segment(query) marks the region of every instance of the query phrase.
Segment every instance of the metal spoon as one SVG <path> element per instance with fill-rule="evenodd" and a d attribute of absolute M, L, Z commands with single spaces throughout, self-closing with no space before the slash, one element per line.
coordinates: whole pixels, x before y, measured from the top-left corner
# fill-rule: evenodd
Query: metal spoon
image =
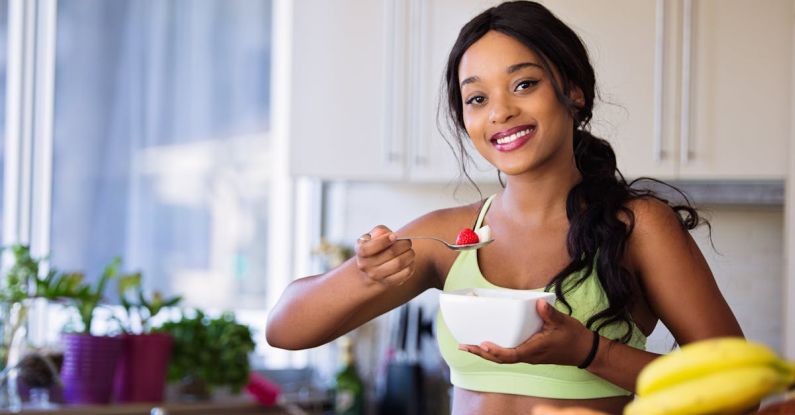
<path fill-rule="evenodd" d="M 407 236 L 405 237 L 399 237 L 395 240 L 409 240 L 418 239 L 433 240 L 441 243 L 448 247 L 449 249 L 457 251 L 467 250 L 478 249 L 485 246 L 494 241 L 494 239 L 492 239 L 474 244 L 468 244 L 462 245 L 456 244 L 452 244 L 439 238 L 427 236 Z"/>

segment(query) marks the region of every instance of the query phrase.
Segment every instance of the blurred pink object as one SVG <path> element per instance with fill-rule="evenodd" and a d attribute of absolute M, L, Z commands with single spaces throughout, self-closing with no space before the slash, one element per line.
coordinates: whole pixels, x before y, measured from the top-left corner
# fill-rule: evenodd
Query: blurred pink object
<path fill-rule="evenodd" d="M 276 404 L 279 394 L 280 396 L 281 391 L 280 387 L 274 382 L 259 374 L 252 372 L 249 375 L 249 382 L 245 388 L 259 403 L 265 406 L 272 406 Z"/>

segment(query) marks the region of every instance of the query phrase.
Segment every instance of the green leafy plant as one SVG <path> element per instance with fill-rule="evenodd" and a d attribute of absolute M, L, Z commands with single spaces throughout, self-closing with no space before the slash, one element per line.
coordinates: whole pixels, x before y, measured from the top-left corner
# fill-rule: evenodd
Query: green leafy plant
<path fill-rule="evenodd" d="M 90 334 L 95 311 L 99 306 L 104 297 L 104 292 L 108 283 L 118 275 L 121 264 L 121 258 L 115 257 L 105 268 L 96 285 L 84 281 L 84 275 L 81 273 L 76 273 L 70 274 L 73 279 L 77 281 L 76 287 L 71 288 L 68 297 L 77 310 L 82 324 L 82 328 L 76 331 L 79 333 Z"/>
<path fill-rule="evenodd" d="M 150 298 L 147 298 L 142 287 L 142 274 L 138 272 L 136 273 L 124 275 L 119 278 L 117 288 L 120 303 L 125 311 L 125 320 L 116 319 L 124 333 L 131 334 L 136 332 L 134 325 L 136 323 L 138 327 L 137 334 L 151 332 L 151 319 L 155 316 L 162 310 L 166 308 L 175 306 L 182 301 L 182 296 L 176 296 L 169 298 L 164 298 L 158 291 L 154 291 Z"/>
<path fill-rule="evenodd" d="M 155 331 L 169 333 L 174 339 L 172 354 L 168 374 L 168 381 L 177 382 L 187 379 L 199 379 L 204 381 L 208 387 L 227 386 L 236 394 L 247 384 L 249 373 L 249 355 L 254 349 L 255 345 L 249 327 L 238 323 L 233 313 L 225 313 L 217 318 L 209 318 L 200 310 L 196 310 L 194 317 L 188 317 L 183 314 L 180 320 L 165 323 Z"/>
<path fill-rule="evenodd" d="M 32 257 L 29 246 L 21 244 L 16 244 L 7 248 L 12 252 L 14 259 L 13 264 L 3 276 L 0 286 L 0 301 L 11 303 L 17 303 L 29 298 L 45 298 L 49 300 L 57 300 L 71 297 L 75 295 L 77 287 L 81 281 L 82 277 L 75 274 L 60 273 L 54 269 L 50 269 L 45 275 L 39 276 L 42 262 L 46 260 L 46 257 L 36 258 Z"/>
<path fill-rule="evenodd" d="M 9 356 L 13 347 L 22 346 L 24 341 L 21 329 L 26 324 L 29 306 L 27 300 L 35 298 L 44 298 L 51 301 L 60 301 L 66 299 L 73 298 L 82 279 L 81 275 L 59 273 L 55 269 L 51 269 L 44 275 L 39 275 L 42 270 L 42 263 L 48 258 L 44 257 L 36 258 L 32 256 L 28 245 L 16 244 L 0 249 L 0 251 L 8 249 L 13 256 L 13 262 L 8 269 L 4 269 L 0 283 L 0 329 L 0 369 L 6 369 L 9 364 Z"/>

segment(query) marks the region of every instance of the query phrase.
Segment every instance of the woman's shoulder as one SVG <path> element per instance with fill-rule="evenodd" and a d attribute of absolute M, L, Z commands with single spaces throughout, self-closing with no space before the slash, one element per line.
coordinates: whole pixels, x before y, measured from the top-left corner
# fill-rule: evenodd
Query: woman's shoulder
<path fill-rule="evenodd" d="M 664 201 L 652 196 L 644 196 L 629 200 L 624 206 L 627 210 L 622 214 L 622 220 L 627 221 L 626 212 L 631 212 L 634 220 L 632 234 L 640 236 L 650 234 L 658 234 L 663 231 L 679 230 L 683 229 L 682 224 L 678 215 L 670 205 Z"/>
<path fill-rule="evenodd" d="M 678 213 L 666 202 L 653 197 L 642 197 L 626 202 L 625 207 L 633 214 L 634 222 L 627 240 L 627 253 L 628 265 L 635 269 L 648 268 L 644 265 L 656 261 L 661 257 L 670 258 L 678 258 L 678 254 L 691 252 L 694 244 L 692 238 L 682 222 Z"/>

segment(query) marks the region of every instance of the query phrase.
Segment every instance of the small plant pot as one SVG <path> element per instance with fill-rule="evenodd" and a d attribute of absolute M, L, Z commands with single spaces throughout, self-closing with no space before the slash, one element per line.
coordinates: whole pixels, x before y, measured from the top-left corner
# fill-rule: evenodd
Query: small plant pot
<path fill-rule="evenodd" d="M 200 378 L 192 376 L 188 376 L 180 380 L 178 390 L 179 396 L 179 400 L 185 402 L 208 401 L 211 396 L 209 388 L 204 380 Z"/>
<path fill-rule="evenodd" d="M 173 343 L 173 339 L 170 335 L 161 333 L 140 335 L 128 335 L 122 337 L 124 344 L 119 366 L 115 376 L 114 389 L 114 401 L 121 402 L 161 402 L 163 398 L 167 371 Z"/>
<path fill-rule="evenodd" d="M 106 404 L 110 402 L 115 372 L 122 352 L 122 339 L 118 337 L 96 336 L 76 334 L 67 334 L 63 336 L 64 350 L 64 359 L 62 371 L 62 378 L 64 385 L 64 402 L 75 404 Z"/>

